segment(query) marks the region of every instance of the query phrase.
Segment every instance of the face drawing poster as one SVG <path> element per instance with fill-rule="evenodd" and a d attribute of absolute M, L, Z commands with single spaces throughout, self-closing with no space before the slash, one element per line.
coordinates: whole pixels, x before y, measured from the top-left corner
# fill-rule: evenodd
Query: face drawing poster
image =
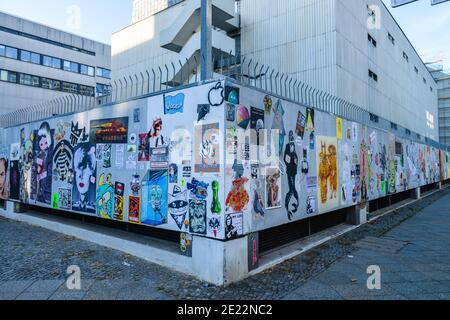
<path fill-rule="evenodd" d="M 194 155 L 195 167 L 194 169 L 195 173 L 221 173 L 220 162 L 221 162 L 220 153 L 220 130 L 219 123 L 195 126 L 194 131 L 195 138 L 194 145 Z"/>
<path fill-rule="evenodd" d="M 75 176 L 72 191 L 72 210 L 79 212 L 83 212 L 91 214 L 95 214 L 96 188 L 96 172 L 97 166 L 96 155 L 96 151 L 95 147 L 88 143 L 81 143 L 76 146 L 74 150 L 74 172 Z"/>
<path fill-rule="evenodd" d="M 142 181 L 142 202 L 141 215 L 140 219 L 142 224 L 147 225 L 159 225 L 167 223 L 167 210 L 168 180 L 168 170 L 150 170 Z"/>
<path fill-rule="evenodd" d="M 338 177 L 337 143 L 337 137 L 328 137 L 318 136 L 317 141 L 316 156 L 318 168 L 318 203 L 319 213 L 329 212 L 339 206 Z"/>
<path fill-rule="evenodd" d="M 4 200 L 8 200 L 8 194 L 9 166 L 8 159 L 5 157 L 0 157 L 0 199 Z"/>

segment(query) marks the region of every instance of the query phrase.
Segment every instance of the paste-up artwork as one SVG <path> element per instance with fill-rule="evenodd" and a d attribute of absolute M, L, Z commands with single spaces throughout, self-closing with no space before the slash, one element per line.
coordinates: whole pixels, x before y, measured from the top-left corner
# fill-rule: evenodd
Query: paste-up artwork
<path fill-rule="evenodd" d="M 190 192 L 190 196 L 192 199 L 201 200 L 206 200 L 208 196 L 208 190 L 209 184 L 202 181 L 200 181 L 195 178 L 193 178 L 191 182 L 187 184 L 187 188 Z"/>
<path fill-rule="evenodd" d="M 72 190 L 70 189 L 59 188 L 58 191 L 58 207 L 61 209 L 71 210 L 72 208 Z"/>
<path fill-rule="evenodd" d="M 133 122 L 136 123 L 140 123 L 141 113 L 141 112 L 140 108 L 137 108 L 133 109 Z"/>
<path fill-rule="evenodd" d="M 306 129 L 310 132 L 316 131 L 315 130 L 315 110 L 312 108 L 307 108 L 307 115 Z"/>
<path fill-rule="evenodd" d="M 129 197 L 128 208 L 128 222 L 136 224 L 140 223 L 140 198 L 135 196 L 131 196 Z"/>
<path fill-rule="evenodd" d="M 285 202 L 285 206 L 289 220 L 293 220 L 293 215 L 297 212 L 300 204 L 299 200 L 299 196 L 298 192 L 296 188 L 296 179 L 298 172 L 299 159 L 296 151 L 296 147 L 294 135 L 294 131 L 289 131 L 289 142 L 286 146 L 284 156 L 284 162 L 286 166 L 286 171 L 288 182 L 289 190 L 286 195 Z"/>
<path fill-rule="evenodd" d="M 98 183 L 97 197 L 96 200 L 97 216 L 106 219 L 113 219 L 114 215 L 114 186 L 112 180 L 112 174 L 101 174 Z"/>
<path fill-rule="evenodd" d="M 121 144 L 117 144 L 116 146 L 115 159 L 115 167 L 121 169 L 119 168 L 123 168 L 125 159 L 125 145 Z"/>
<path fill-rule="evenodd" d="M 9 166 L 9 199 L 12 200 L 19 200 L 20 196 L 20 174 L 19 161 L 10 161 Z"/>
<path fill-rule="evenodd" d="M 180 251 L 181 255 L 188 257 L 192 257 L 192 252 L 193 236 L 187 233 L 180 233 Z"/>
<path fill-rule="evenodd" d="M 266 169 L 266 173 L 265 177 L 266 181 L 266 209 L 273 209 L 282 207 L 281 199 L 282 195 L 281 180 L 281 170 L 277 167 L 270 167 Z"/>
<path fill-rule="evenodd" d="M 265 204 L 263 196 L 264 196 L 264 183 L 257 179 L 252 179 L 251 185 L 252 183 L 253 197 L 253 213 L 257 216 L 264 217 L 265 215 Z"/>
<path fill-rule="evenodd" d="M 50 205 L 51 201 L 53 154 L 54 147 L 53 140 L 54 131 L 50 129 L 50 125 L 46 122 L 43 122 L 38 130 L 34 131 L 35 138 L 33 150 L 34 154 L 34 160 L 32 173 L 34 177 L 33 182 L 35 182 L 34 189 L 32 192 L 31 196 L 34 201 Z"/>
<path fill-rule="evenodd" d="M 234 122 L 236 119 L 236 106 L 232 104 L 228 103 L 227 102 L 226 109 L 226 117 L 227 121 L 232 122 Z"/>
<path fill-rule="evenodd" d="M 146 162 L 150 161 L 150 150 L 149 135 L 146 133 L 141 133 L 143 134 L 139 134 L 139 146 L 138 161 L 141 162 Z"/>
<path fill-rule="evenodd" d="M 264 110 L 258 108 L 252 107 L 251 108 L 251 117 L 250 128 L 252 129 L 250 133 L 251 135 L 251 144 L 254 145 L 261 146 L 265 145 L 264 138 L 262 131 L 265 127 L 265 119 Z"/>
<path fill-rule="evenodd" d="M 223 82 L 218 82 L 209 90 L 208 95 L 208 100 L 209 104 L 213 107 L 218 107 L 222 105 L 224 101 L 225 96 L 224 95 L 224 89 L 222 83 Z M 231 100 L 230 103 L 235 103 L 236 99 L 236 95 L 238 100 L 239 98 L 239 88 L 235 88 L 237 89 L 232 91 L 228 92 L 229 99 Z"/>
<path fill-rule="evenodd" d="M 212 107 L 208 104 L 199 104 L 197 108 L 198 119 L 196 120 L 199 122 L 202 120 L 204 120 L 207 114 L 208 115 L 210 112 L 210 107 Z"/>
<path fill-rule="evenodd" d="M 176 223 L 179 229 L 181 230 L 185 224 L 186 219 L 188 211 L 189 202 L 188 201 L 188 190 L 183 191 L 179 186 L 174 186 L 172 194 L 170 194 L 168 209 L 171 216 Z"/>
<path fill-rule="evenodd" d="M 86 142 L 76 145 L 74 152 L 74 169 L 75 177 L 72 192 L 73 202 L 72 209 L 75 211 L 95 214 L 96 186 L 96 172 L 97 164 L 95 154 L 95 147 Z"/>
<path fill-rule="evenodd" d="M 258 268 L 259 266 L 259 234 L 257 233 L 253 233 L 248 235 L 248 268 L 249 272 Z"/>
<path fill-rule="evenodd" d="M 190 231 L 191 233 L 207 235 L 207 206 L 206 201 L 202 200 L 192 200 L 192 198 L 189 202 L 189 211 Z"/>
<path fill-rule="evenodd" d="M 266 95 L 263 100 L 264 107 L 265 112 L 269 114 L 272 112 L 273 102 L 271 97 L 267 95 Z"/>
<path fill-rule="evenodd" d="M 225 89 L 225 100 L 229 102 L 230 103 L 235 104 L 235 105 L 240 103 L 240 89 L 236 87 L 230 86 L 226 86 Z"/>
<path fill-rule="evenodd" d="M 236 119 L 237 124 L 241 129 L 246 130 L 247 130 L 248 127 L 250 122 L 250 113 L 247 107 L 240 105 L 237 110 Z"/>
<path fill-rule="evenodd" d="M 142 194 L 141 223 L 145 225 L 159 225 L 167 223 L 167 214 L 168 176 L 168 170 L 150 170 L 143 179 L 142 186 Z"/>
<path fill-rule="evenodd" d="M 89 136 L 87 133 L 85 126 L 81 128 L 78 122 L 75 125 L 72 121 L 71 125 L 70 142 L 72 146 L 73 147 L 79 144 L 80 143 L 88 142 Z"/>
<path fill-rule="evenodd" d="M 243 213 L 235 213 L 231 214 L 227 214 L 225 218 L 225 236 L 227 240 L 233 239 L 243 235 L 243 222 L 244 218 Z"/>
<path fill-rule="evenodd" d="M 307 177 L 306 182 L 307 202 L 306 211 L 307 215 L 317 214 L 317 190 L 318 192 L 317 183 L 317 177 Z"/>
<path fill-rule="evenodd" d="M 278 151 L 280 158 L 283 151 L 284 142 L 286 134 L 286 131 L 284 122 L 283 117 L 285 113 L 281 100 L 278 100 L 274 109 L 274 116 L 272 124 L 271 129 L 276 132 L 279 138 L 279 149 Z"/>
<path fill-rule="evenodd" d="M 213 214 L 220 215 L 222 211 L 222 209 L 219 197 L 219 182 L 217 181 L 213 181 L 212 186 L 213 194 L 213 198 L 211 206 L 211 211 Z"/>
<path fill-rule="evenodd" d="M 318 170 L 318 174 L 319 188 L 318 192 L 319 204 L 319 212 L 321 213 L 331 211 L 339 206 L 338 183 L 338 173 L 337 150 L 337 139 L 332 137 L 327 137 L 317 136 L 317 143 L 318 146 L 316 155 Z"/>
<path fill-rule="evenodd" d="M 30 197 L 32 178 L 32 169 L 34 161 L 33 146 L 33 140 L 34 135 L 30 135 L 28 139 L 27 138 L 24 130 L 22 127 L 21 132 L 21 141 L 22 157 L 20 161 L 20 171 L 21 175 L 20 188 L 20 201 L 25 204 L 29 203 Z"/>
<path fill-rule="evenodd" d="M 112 166 L 112 145 L 110 144 L 97 144 L 96 147 L 96 157 L 97 161 L 101 162 L 102 167 L 106 169 L 111 168 Z"/>
<path fill-rule="evenodd" d="M 242 178 L 237 179 L 232 182 L 232 188 L 228 195 L 226 199 L 226 212 L 241 212 L 245 211 L 250 200 L 249 195 L 245 187 L 249 180 L 249 179 L 245 177 L 240 177 Z"/>
<path fill-rule="evenodd" d="M 11 161 L 15 161 L 20 160 L 20 143 L 13 143 L 15 144 L 11 144 L 10 155 L 10 159 Z"/>
<path fill-rule="evenodd" d="M 60 142 L 56 145 L 54 154 L 53 159 L 53 164 L 55 175 L 55 180 L 62 182 L 72 183 L 71 179 L 73 179 L 73 148 L 69 141 L 65 140 L 60 140 Z"/>
<path fill-rule="evenodd" d="M 195 126 L 194 130 L 195 134 L 194 149 L 194 173 L 220 173 L 221 169 L 220 165 L 221 161 L 220 142 L 220 127 L 218 122 L 213 124 L 208 124 L 199 126 Z"/>
<path fill-rule="evenodd" d="M 342 140 L 343 138 L 343 119 L 339 117 L 336 117 L 336 136 L 338 140 Z"/>
<path fill-rule="evenodd" d="M 170 114 L 183 113 L 185 96 L 183 93 L 180 93 L 174 96 L 163 95 L 164 105 L 164 114 L 166 115 Z"/>
<path fill-rule="evenodd" d="M 170 156 L 171 162 L 180 165 L 190 164 L 192 160 L 192 135 L 190 131 L 183 127 L 179 127 L 172 131 L 171 139 Z"/>
<path fill-rule="evenodd" d="M 208 226 L 212 233 L 213 233 L 214 237 L 214 238 L 218 238 L 217 237 L 221 230 L 221 223 L 219 218 L 214 217 L 214 218 L 209 219 L 209 221 Z"/>
<path fill-rule="evenodd" d="M 172 163 L 173 164 L 169 165 L 169 183 L 175 184 L 178 183 L 178 166 L 176 164 Z"/>
<path fill-rule="evenodd" d="M 121 118 L 110 119 L 92 120 L 90 123 L 90 142 L 93 144 L 126 144 L 128 140 L 128 125 L 129 117 L 123 117 Z"/>
<path fill-rule="evenodd" d="M 156 170 L 163 169 L 167 169 L 169 165 L 169 152 L 168 147 L 170 143 L 170 138 L 164 136 L 162 130 L 163 132 L 163 122 L 161 118 L 156 118 L 153 122 L 152 127 L 149 134 L 150 142 L 150 152 L 151 168 Z"/>
<path fill-rule="evenodd" d="M 368 147 L 366 143 L 364 138 L 360 147 L 360 160 L 361 170 L 360 174 L 361 182 L 361 202 L 364 203 L 368 200 L 368 186 L 369 178 L 368 157 Z"/>
<path fill-rule="evenodd" d="M 8 200 L 9 194 L 9 188 L 8 184 L 9 176 L 9 171 L 8 173 L 9 166 L 8 159 L 5 157 L 0 157 L 0 199 L 4 200 Z"/>
<path fill-rule="evenodd" d="M 299 110 L 296 127 L 296 132 L 297 136 L 301 138 L 303 141 L 305 132 L 306 125 L 306 121 L 307 119 L 305 115 L 300 111 Z"/>
<path fill-rule="evenodd" d="M 125 184 L 118 182 L 115 183 L 114 194 L 114 219 L 120 221 L 124 221 L 124 204 Z"/>

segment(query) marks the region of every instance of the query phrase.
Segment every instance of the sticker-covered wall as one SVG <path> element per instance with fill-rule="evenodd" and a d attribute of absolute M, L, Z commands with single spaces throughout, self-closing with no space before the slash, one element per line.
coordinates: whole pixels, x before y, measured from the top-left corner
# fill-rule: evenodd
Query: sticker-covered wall
<path fill-rule="evenodd" d="M 429 146 L 398 138 L 394 134 L 383 131 L 267 95 L 262 92 L 246 87 L 228 83 L 225 88 L 226 138 L 226 166 L 225 170 L 226 192 L 226 232 L 228 237 L 259 231 L 358 204 L 364 207 L 368 201 L 440 181 L 442 167 L 442 178 L 448 179 L 449 171 L 448 153 Z"/>
<path fill-rule="evenodd" d="M 225 223 L 223 188 L 224 139 L 222 133 L 224 114 L 223 109 L 224 82 L 214 82 L 179 91 L 100 108 L 68 116 L 56 117 L 37 123 L 32 123 L 4 130 L 5 140 L 0 151 L 0 198 L 40 206 L 129 223 L 161 228 L 185 233 L 184 239 L 189 239 L 188 234 L 224 239 L 223 227 Z"/>

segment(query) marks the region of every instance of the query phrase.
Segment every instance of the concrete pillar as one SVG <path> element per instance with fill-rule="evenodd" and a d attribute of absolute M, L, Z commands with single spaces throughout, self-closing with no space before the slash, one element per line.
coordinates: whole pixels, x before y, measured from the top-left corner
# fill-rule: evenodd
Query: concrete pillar
<path fill-rule="evenodd" d="M 443 189 L 443 185 L 441 181 L 438 183 L 438 189 L 441 190 Z"/>
<path fill-rule="evenodd" d="M 366 223 L 367 221 L 367 216 L 368 212 L 367 209 L 367 205 L 363 206 L 357 205 L 359 206 L 354 206 L 347 209 L 347 223 L 353 225 L 361 225 Z"/>
<path fill-rule="evenodd" d="M 15 202 L 11 202 L 9 201 L 13 207 L 12 211 L 15 213 L 25 213 L 28 209 L 26 205 L 19 203 Z"/>
<path fill-rule="evenodd" d="M 419 187 L 413 190 L 412 191 L 412 198 L 416 200 L 417 200 L 421 199 L 421 188 Z"/>

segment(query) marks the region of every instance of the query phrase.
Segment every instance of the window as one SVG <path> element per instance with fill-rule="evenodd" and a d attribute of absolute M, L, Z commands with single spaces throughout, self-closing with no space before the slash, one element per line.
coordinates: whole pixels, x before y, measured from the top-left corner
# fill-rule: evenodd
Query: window
<path fill-rule="evenodd" d="M 40 59 L 40 55 L 36 53 L 31 53 L 31 63 L 38 64 L 40 64 L 41 63 Z"/>
<path fill-rule="evenodd" d="M 101 95 L 105 95 L 111 93 L 111 86 L 109 85 L 101 84 L 97 84 L 96 86 L 96 90 L 97 94 Z"/>
<path fill-rule="evenodd" d="M 26 62 L 30 62 L 31 60 L 31 52 L 23 50 L 21 50 L 20 56 L 20 60 Z"/>
<path fill-rule="evenodd" d="M 368 40 L 375 48 L 377 45 L 377 43 L 375 39 L 369 34 L 368 35 Z"/>
<path fill-rule="evenodd" d="M 370 69 L 369 71 L 369 77 L 373 79 L 374 81 L 378 82 L 378 75 L 372 71 Z"/>
<path fill-rule="evenodd" d="M 392 122 L 391 123 L 391 129 L 394 130 L 398 130 L 398 125 Z"/>
<path fill-rule="evenodd" d="M 98 67 L 97 68 L 97 76 L 100 77 L 106 78 L 110 79 L 111 77 L 111 72 L 110 70 Z"/>
<path fill-rule="evenodd" d="M 37 87 L 41 86 L 40 85 L 39 77 L 26 74 L 20 74 L 19 79 L 19 83 L 25 85 Z"/>
<path fill-rule="evenodd" d="M 59 69 L 61 69 L 61 61 L 60 59 L 47 56 L 43 56 L 43 65 L 54 68 Z"/>
<path fill-rule="evenodd" d="M 372 122 L 379 123 L 379 117 L 371 113 L 370 114 L 370 119 Z"/>
<path fill-rule="evenodd" d="M 18 59 L 18 50 L 14 48 L 8 47 L 6 47 L 6 52 L 5 56 L 9 58 Z"/>
<path fill-rule="evenodd" d="M 61 82 L 57 80 L 49 79 L 46 78 L 42 78 L 42 87 L 46 89 L 55 90 L 60 90 L 61 88 Z"/>
<path fill-rule="evenodd" d="M 80 73 L 86 75 L 90 76 L 94 76 L 94 74 L 95 72 L 93 67 L 85 65 L 80 65 Z"/>
<path fill-rule="evenodd" d="M 408 63 L 409 61 L 409 57 L 404 51 L 403 53 L 403 57 Z"/>
<path fill-rule="evenodd" d="M 8 81 L 8 72 L 4 70 L 1 70 L 0 73 L 0 80 L 3 81 Z"/>
<path fill-rule="evenodd" d="M 64 92 L 73 93 L 78 93 L 78 85 L 76 84 L 71 83 L 63 82 L 63 86 L 62 89 Z"/>
<path fill-rule="evenodd" d="M 0 73 L 0 80 L 2 81 L 14 83 L 17 83 L 17 74 L 18 73 L 5 70 L 1 70 Z"/>
<path fill-rule="evenodd" d="M 79 73 L 79 64 L 74 62 L 68 61 L 65 60 L 63 64 L 63 69 L 66 71 L 77 73 Z"/>
<path fill-rule="evenodd" d="M 81 95 L 90 96 L 94 96 L 94 88 L 89 86 L 80 85 L 79 88 L 79 92 Z"/>
<path fill-rule="evenodd" d="M 5 56 L 6 52 L 6 47 L 4 45 L 0 45 L 0 56 Z"/>
<path fill-rule="evenodd" d="M 405 129 L 405 133 L 407 136 L 411 136 L 411 131 L 409 129 Z"/>
<path fill-rule="evenodd" d="M 395 45 L 395 39 L 389 32 L 388 34 L 388 38 L 393 45 Z"/>

